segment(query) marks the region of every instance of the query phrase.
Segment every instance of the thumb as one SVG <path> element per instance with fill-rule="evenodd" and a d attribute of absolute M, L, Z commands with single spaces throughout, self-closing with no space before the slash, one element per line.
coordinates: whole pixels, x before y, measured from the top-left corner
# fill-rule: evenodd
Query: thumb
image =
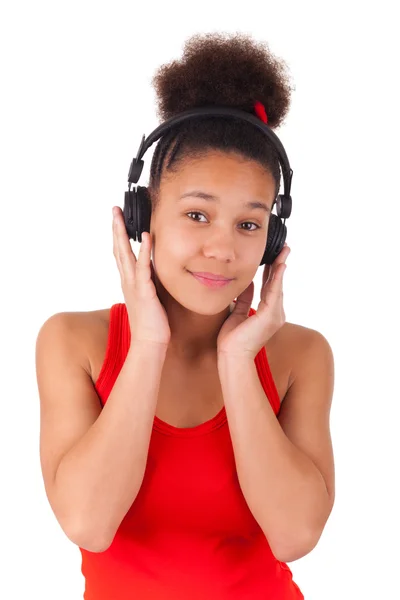
<path fill-rule="evenodd" d="M 232 312 L 236 315 L 241 315 L 247 318 L 250 309 L 254 294 L 254 283 L 252 280 L 249 285 L 237 298 L 234 308 Z"/>
<path fill-rule="evenodd" d="M 151 279 L 152 279 L 155 284 L 155 272 L 152 260 L 150 260 Z"/>

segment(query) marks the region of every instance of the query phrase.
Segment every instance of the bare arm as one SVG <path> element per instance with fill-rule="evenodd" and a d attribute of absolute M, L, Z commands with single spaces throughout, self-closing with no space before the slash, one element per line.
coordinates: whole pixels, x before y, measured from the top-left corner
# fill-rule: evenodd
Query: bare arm
<path fill-rule="evenodd" d="M 167 348 L 150 344 L 132 345 L 104 408 L 102 408 L 92 381 L 84 366 L 84 360 L 73 341 L 73 335 L 67 321 L 71 315 L 61 313 L 48 320 L 39 333 L 36 352 L 37 374 L 41 405 L 41 460 L 47 495 L 55 515 L 67 536 L 76 544 L 91 551 L 102 551 L 109 546 L 121 522 L 138 493 L 144 476 L 161 375 Z"/>
<path fill-rule="evenodd" d="M 305 331 L 293 382 L 284 399 L 277 419 L 261 385 L 254 360 L 225 355 L 220 355 L 218 365 L 241 489 L 249 507 L 267 537 L 275 557 L 284 562 L 296 560 L 308 553 L 316 546 L 333 507 L 334 499 L 334 460 L 329 425 L 329 417 L 334 387 L 334 362 L 332 350 L 325 337 L 314 330 Z"/>

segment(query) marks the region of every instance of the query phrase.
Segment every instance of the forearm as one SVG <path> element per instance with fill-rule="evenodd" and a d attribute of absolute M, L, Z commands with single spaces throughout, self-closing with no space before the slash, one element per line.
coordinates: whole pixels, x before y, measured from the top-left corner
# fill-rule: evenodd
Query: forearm
<path fill-rule="evenodd" d="M 329 504 L 329 497 L 323 477 L 313 462 L 290 441 L 282 429 L 266 396 L 258 376 L 256 366 L 253 360 L 222 355 L 218 360 L 218 368 L 233 446 L 239 482 L 244 496 L 250 509 L 266 536 L 275 555 L 296 556 L 303 549 L 305 553 L 313 548 L 320 536 L 321 524 L 325 522 Z"/>
<path fill-rule="evenodd" d="M 166 352 L 155 345 L 136 345 L 132 343 L 123 366 L 105 405 L 96 421 L 81 439 L 61 460 L 55 476 L 56 493 L 65 498 L 67 518 L 66 522 L 70 523 L 70 538 L 80 546 L 101 546 L 111 542 L 121 522 L 135 498 L 141 486 L 147 461 L 148 451 L 157 402 L 160 380 Z"/>

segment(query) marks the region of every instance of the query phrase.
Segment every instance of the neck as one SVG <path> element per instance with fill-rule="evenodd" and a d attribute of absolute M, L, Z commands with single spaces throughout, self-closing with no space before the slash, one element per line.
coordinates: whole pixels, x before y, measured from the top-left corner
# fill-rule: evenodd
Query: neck
<path fill-rule="evenodd" d="M 205 316 L 190 312 L 185 309 L 182 313 L 179 309 L 176 311 L 172 309 L 166 310 L 171 328 L 171 337 L 168 348 L 168 353 L 170 357 L 189 362 L 196 362 L 204 360 L 215 359 L 217 355 L 217 340 L 219 332 L 224 322 L 230 315 L 235 305 L 232 303 L 224 312 L 217 315 Z"/>
<path fill-rule="evenodd" d="M 217 340 L 219 332 L 224 322 L 228 318 L 235 306 L 234 302 L 221 311 L 214 314 L 205 314 L 200 312 L 204 306 L 200 304 L 198 298 L 191 299 L 188 307 L 181 304 L 161 283 L 156 275 L 155 282 L 158 297 L 167 315 L 171 334 L 168 350 L 169 357 L 189 362 L 202 360 L 217 356 Z M 175 293 L 179 294 L 180 290 Z"/>

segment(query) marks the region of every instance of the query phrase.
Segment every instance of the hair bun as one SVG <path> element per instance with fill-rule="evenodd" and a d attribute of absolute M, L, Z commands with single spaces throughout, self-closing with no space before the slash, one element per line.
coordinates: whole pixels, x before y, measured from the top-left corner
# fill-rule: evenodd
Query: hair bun
<path fill-rule="evenodd" d="M 289 110 L 292 89 L 285 61 L 272 55 L 267 44 L 255 41 L 250 37 L 242 33 L 231 34 L 211 33 L 194 35 L 185 42 L 182 58 L 159 67 L 152 80 L 157 96 L 157 116 L 163 121 L 187 109 L 209 105 L 231 106 L 255 114 L 254 105 L 257 100 L 265 106 L 269 127 L 275 128 L 281 125 Z"/>

